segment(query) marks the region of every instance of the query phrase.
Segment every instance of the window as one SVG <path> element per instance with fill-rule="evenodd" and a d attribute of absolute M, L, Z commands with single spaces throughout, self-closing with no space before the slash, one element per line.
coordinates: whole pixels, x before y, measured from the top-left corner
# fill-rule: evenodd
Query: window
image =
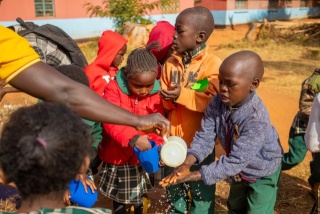
<path fill-rule="evenodd" d="M 35 0 L 35 7 L 36 17 L 53 16 L 55 15 L 54 10 L 54 0 Z"/>
<path fill-rule="evenodd" d="M 268 8 L 270 9 L 274 9 L 279 8 L 279 4 L 278 0 L 269 0 L 269 3 Z"/>
<path fill-rule="evenodd" d="M 311 7 L 313 2 L 314 3 L 317 1 L 314 1 L 310 0 L 312 1 L 308 0 L 301 0 L 300 3 L 300 7 Z"/>
<path fill-rule="evenodd" d="M 164 8 L 162 5 L 161 10 L 162 14 L 179 14 L 180 12 L 180 6 L 179 2 L 181 1 L 178 0 L 172 0 L 170 4 L 165 6 Z"/>
<path fill-rule="evenodd" d="M 235 8 L 236 10 L 240 10 L 247 9 L 247 0 L 235 0 Z"/>

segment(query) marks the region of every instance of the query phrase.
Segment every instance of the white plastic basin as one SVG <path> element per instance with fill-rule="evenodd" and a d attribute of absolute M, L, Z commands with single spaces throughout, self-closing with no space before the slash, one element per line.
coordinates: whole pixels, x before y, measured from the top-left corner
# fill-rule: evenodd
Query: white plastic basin
<path fill-rule="evenodd" d="M 182 164 L 184 161 L 186 157 L 187 153 L 187 146 L 185 142 L 182 138 L 174 136 L 170 136 L 163 146 L 160 153 L 161 157 L 161 160 L 167 165 L 171 167 L 176 167 Z"/>

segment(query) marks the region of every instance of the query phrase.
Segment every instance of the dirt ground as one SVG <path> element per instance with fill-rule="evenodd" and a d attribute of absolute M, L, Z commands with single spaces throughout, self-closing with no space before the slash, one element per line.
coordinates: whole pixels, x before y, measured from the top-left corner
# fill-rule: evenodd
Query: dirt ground
<path fill-rule="evenodd" d="M 298 102 L 299 94 L 293 95 L 292 96 L 284 95 L 279 91 L 275 90 L 270 90 L 263 85 L 263 82 L 258 89 L 258 93 L 261 97 L 269 110 L 272 122 L 276 128 L 280 136 L 281 142 L 285 152 L 288 150 L 287 142 L 289 129 L 293 118 L 298 109 Z M 229 28 L 223 29 L 215 29 L 208 42 L 208 44 L 213 52 L 214 53 L 223 59 L 227 56 L 226 53 L 218 52 L 217 48 L 220 44 L 242 39 L 248 30 L 249 26 L 245 25 L 237 26 L 233 29 Z M 309 191 L 307 182 L 297 176 L 288 173 L 281 176 L 291 180 L 297 188 L 301 188 L 300 195 L 295 198 L 295 201 L 285 200 L 286 196 L 280 195 L 278 205 L 290 206 L 298 200 L 306 200 L 305 205 L 307 208 L 313 204 L 312 200 L 310 196 L 308 196 L 308 191 Z M 155 192 L 149 195 L 151 201 L 151 205 L 149 205 L 148 213 L 164 213 L 167 206 L 165 199 L 164 189 L 156 189 Z M 226 206 L 225 202 L 228 192 L 228 185 L 224 182 L 217 183 L 216 213 L 226 213 Z M 7 94 L 0 104 L 1 109 L 4 105 L 13 104 L 26 104 L 34 102 L 36 100 L 23 93 Z M 100 207 L 106 207 L 111 209 L 112 206 L 110 201 L 101 195 L 99 195 L 99 200 L 95 206 Z M 311 159 L 311 155 L 309 153 L 301 166 L 301 167 L 305 168 L 306 174 L 301 176 L 308 177 L 308 164 Z M 304 211 L 299 210 L 299 206 L 292 210 L 298 213 L 306 213 Z M 292 213 L 290 212 L 283 212 L 281 208 L 276 209 L 276 213 Z M 222 150 L 218 147 L 218 155 L 223 154 Z"/>

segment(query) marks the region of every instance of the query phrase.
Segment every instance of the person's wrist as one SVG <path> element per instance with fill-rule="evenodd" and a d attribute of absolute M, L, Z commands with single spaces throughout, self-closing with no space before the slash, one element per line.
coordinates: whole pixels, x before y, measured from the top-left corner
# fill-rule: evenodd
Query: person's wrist
<path fill-rule="evenodd" d="M 184 162 L 184 165 L 190 166 L 194 164 L 197 160 L 193 155 L 189 154 L 189 156 L 188 154 Z"/>
<path fill-rule="evenodd" d="M 141 117 L 141 116 L 136 115 L 132 115 L 133 117 L 131 121 L 131 124 L 130 125 L 135 128 L 139 130 L 141 127 L 140 128 L 141 123 L 140 125 Z"/>
<path fill-rule="evenodd" d="M 191 171 L 190 180 L 193 181 L 197 181 L 202 179 L 202 177 L 200 171 L 193 171 L 192 173 Z"/>

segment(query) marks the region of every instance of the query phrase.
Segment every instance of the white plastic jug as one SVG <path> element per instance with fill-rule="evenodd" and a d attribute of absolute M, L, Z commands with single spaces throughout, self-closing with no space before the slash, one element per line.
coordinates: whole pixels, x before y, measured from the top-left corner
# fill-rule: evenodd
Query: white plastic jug
<path fill-rule="evenodd" d="M 176 167 L 182 164 L 185 160 L 187 153 L 187 146 L 185 142 L 182 138 L 175 136 L 171 136 L 166 140 L 164 137 L 165 141 L 160 153 L 161 159 L 165 164 L 171 167 Z"/>

